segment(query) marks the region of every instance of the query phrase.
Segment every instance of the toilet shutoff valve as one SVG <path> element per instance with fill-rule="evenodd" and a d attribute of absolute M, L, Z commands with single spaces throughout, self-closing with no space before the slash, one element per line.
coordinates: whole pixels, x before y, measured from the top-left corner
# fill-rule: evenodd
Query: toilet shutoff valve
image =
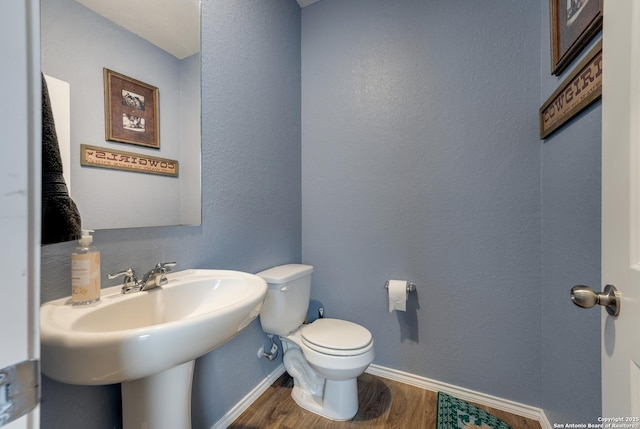
<path fill-rule="evenodd" d="M 261 346 L 259 350 L 258 351 L 258 356 L 259 358 L 266 357 L 269 361 L 273 362 L 274 361 L 278 358 L 278 347 L 273 338 L 273 335 L 268 335 L 270 339 L 271 343 L 271 347 L 269 352 L 265 352 L 264 350 L 264 346 Z"/>

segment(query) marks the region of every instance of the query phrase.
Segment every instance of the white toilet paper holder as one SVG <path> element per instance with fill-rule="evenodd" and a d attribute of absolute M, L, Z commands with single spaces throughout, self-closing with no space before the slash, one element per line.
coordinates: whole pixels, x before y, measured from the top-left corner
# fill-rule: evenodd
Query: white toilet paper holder
<path fill-rule="evenodd" d="M 414 283 L 408 282 L 407 281 L 407 286 L 406 286 L 408 294 L 409 292 L 413 292 L 416 290 L 416 286 Z M 389 287 L 389 281 L 387 280 L 384 285 L 385 289 L 388 289 Z"/>

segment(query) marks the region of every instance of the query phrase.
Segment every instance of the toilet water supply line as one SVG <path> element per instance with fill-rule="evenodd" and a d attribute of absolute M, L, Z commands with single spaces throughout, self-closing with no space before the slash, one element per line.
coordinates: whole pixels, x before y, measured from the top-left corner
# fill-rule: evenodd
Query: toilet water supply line
<path fill-rule="evenodd" d="M 279 352 L 278 347 L 274 340 L 274 336 L 271 334 L 267 334 L 270 340 L 271 344 L 270 352 L 268 353 L 264 351 L 264 347 L 260 347 L 259 351 L 258 352 L 258 357 L 260 358 L 265 357 L 271 362 L 275 361 L 278 357 Z"/>

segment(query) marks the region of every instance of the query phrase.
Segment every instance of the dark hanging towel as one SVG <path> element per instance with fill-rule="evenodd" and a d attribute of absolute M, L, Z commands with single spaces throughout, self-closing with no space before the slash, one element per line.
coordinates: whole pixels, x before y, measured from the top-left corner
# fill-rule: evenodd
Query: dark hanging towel
<path fill-rule="evenodd" d="M 42 245 L 68 241 L 79 239 L 81 235 L 81 218 L 76 205 L 70 196 L 63 175 L 63 169 L 47 85 L 43 75 L 41 73 L 42 83 L 42 216 L 41 241 Z"/>

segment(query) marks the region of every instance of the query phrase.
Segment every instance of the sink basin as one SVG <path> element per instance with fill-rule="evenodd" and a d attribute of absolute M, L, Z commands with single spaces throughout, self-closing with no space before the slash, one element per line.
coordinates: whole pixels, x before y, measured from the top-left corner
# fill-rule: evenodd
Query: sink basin
<path fill-rule="evenodd" d="M 99 385 L 125 382 L 151 376 L 202 356 L 232 338 L 258 316 L 267 290 L 266 281 L 255 275 L 236 271 L 218 270 L 187 270 L 167 274 L 168 283 L 160 288 L 123 295 L 118 286 L 103 289 L 101 302 L 86 306 L 72 307 L 70 297 L 44 303 L 40 308 L 41 322 L 42 370 L 48 377 L 65 383 L 87 385 Z"/>

